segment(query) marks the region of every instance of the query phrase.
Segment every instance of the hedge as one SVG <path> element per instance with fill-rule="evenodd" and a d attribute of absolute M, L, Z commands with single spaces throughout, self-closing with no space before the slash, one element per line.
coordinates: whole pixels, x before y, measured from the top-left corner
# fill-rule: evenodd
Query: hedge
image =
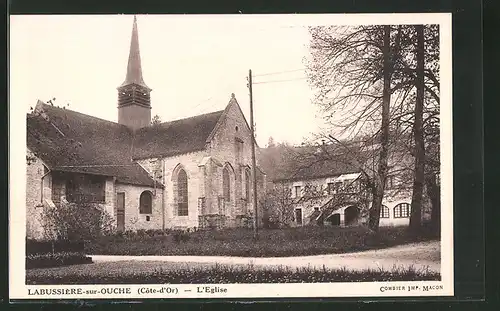
<path fill-rule="evenodd" d="M 83 241 L 58 240 L 50 241 L 41 241 L 26 239 L 26 255 L 44 254 L 53 253 L 67 252 L 76 253 L 83 253 L 85 246 Z"/>
<path fill-rule="evenodd" d="M 81 253 L 69 252 L 60 252 L 58 253 L 33 254 L 26 256 L 26 269 L 43 268 L 57 267 L 62 266 L 78 264 L 92 263 L 92 258 L 86 256 Z"/>

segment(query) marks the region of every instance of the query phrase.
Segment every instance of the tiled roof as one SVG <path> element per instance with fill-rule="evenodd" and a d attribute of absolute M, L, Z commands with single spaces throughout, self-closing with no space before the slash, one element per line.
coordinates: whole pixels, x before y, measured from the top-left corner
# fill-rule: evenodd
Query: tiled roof
<path fill-rule="evenodd" d="M 344 153 L 336 152 L 329 156 L 322 154 L 316 154 L 313 148 L 307 147 L 282 147 L 277 146 L 274 151 L 266 150 L 261 150 L 262 157 L 260 162 L 264 169 L 268 174 L 270 180 L 277 181 L 281 181 L 306 180 L 359 172 L 359 168 L 354 164 L 350 156 Z M 265 157 L 274 157 L 274 161 L 265 160 Z"/>
<path fill-rule="evenodd" d="M 158 125 L 143 128 L 137 131 L 133 143 L 133 159 L 139 159 L 161 157 L 166 157 L 195 151 L 204 150 L 207 140 L 223 113 L 223 110 L 184 119 L 167 122 Z"/>
<path fill-rule="evenodd" d="M 206 139 L 217 123 L 222 111 L 198 116 L 191 118 L 164 123 L 154 127 L 150 127 L 139 130 L 135 135 L 126 126 L 116 123 L 66 109 L 39 103 L 36 109 L 41 108 L 41 113 L 27 114 L 27 146 L 53 170 L 84 173 L 116 177 L 118 182 L 133 184 L 152 186 L 154 181 L 142 167 L 132 159 L 164 156 L 168 156 L 204 149 Z"/>

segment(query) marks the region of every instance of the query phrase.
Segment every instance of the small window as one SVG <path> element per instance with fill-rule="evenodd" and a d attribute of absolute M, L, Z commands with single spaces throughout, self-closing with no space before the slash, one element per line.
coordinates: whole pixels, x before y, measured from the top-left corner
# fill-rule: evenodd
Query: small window
<path fill-rule="evenodd" d="M 410 204 L 406 203 L 400 203 L 394 207 L 394 218 L 408 218 L 410 214 Z"/>
<path fill-rule="evenodd" d="M 150 216 L 146 216 L 146 221 L 150 221 Z"/>
<path fill-rule="evenodd" d="M 327 187 L 327 191 L 329 195 L 334 194 L 334 189 L 335 191 L 334 184 L 335 183 L 328 183 Z"/>
<path fill-rule="evenodd" d="M 147 191 L 144 191 L 140 196 L 140 214 L 151 214 L 152 212 L 152 196 L 151 192 Z"/>
<path fill-rule="evenodd" d="M 295 186 L 295 197 L 300 197 L 301 193 L 301 186 Z"/>
<path fill-rule="evenodd" d="M 381 207 L 380 214 L 380 218 L 388 218 L 390 217 L 389 212 L 389 208 L 387 206 L 383 205 Z"/>
<path fill-rule="evenodd" d="M 241 163 L 243 155 L 243 141 L 241 139 L 237 138 L 236 140 L 235 138 L 236 151 L 236 155 L 238 163 Z"/>
<path fill-rule="evenodd" d="M 238 133 L 239 128 L 237 125 L 235 128 L 236 133 L 237 131 Z"/>
<path fill-rule="evenodd" d="M 319 207 L 314 207 L 314 211 L 319 211 Z"/>
<path fill-rule="evenodd" d="M 295 210 L 295 220 L 297 224 L 298 225 L 302 225 L 302 209 L 299 208 Z"/>

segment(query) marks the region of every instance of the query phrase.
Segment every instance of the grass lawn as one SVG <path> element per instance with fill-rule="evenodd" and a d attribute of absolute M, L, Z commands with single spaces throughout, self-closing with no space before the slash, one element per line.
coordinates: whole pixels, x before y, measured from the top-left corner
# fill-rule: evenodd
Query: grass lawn
<path fill-rule="evenodd" d="M 351 271 L 344 269 L 322 269 L 300 268 L 296 269 L 280 267 L 259 267 L 247 265 L 190 264 L 183 263 L 151 262 L 125 261 L 127 262 L 110 262 L 68 266 L 64 267 L 26 270 L 26 284 L 30 285 L 43 284 L 189 284 L 254 283 L 278 283 L 351 282 L 396 281 L 407 281 L 440 280 L 440 274 L 426 270 L 417 270 L 413 268 L 395 268 L 389 271 L 368 269 L 360 271 Z"/>
<path fill-rule="evenodd" d="M 214 231 L 200 231 L 187 233 L 180 238 L 173 233 L 154 231 L 104 237 L 85 244 L 85 253 L 95 255 L 173 255 L 216 256 L 263 257 L 277 257 L 298 256 L 355 252 L 383 248 L 415 242 L 430 240 L 431 238 L 423 236 L 416 237 L 409 234 L 406 227 L 381 228 L 377 234 L 372 234 L 364 227 L 343 228 L 331 227 L 299 227 L 297 228 L 275 229 L 263 229 L 259 231 L 259 241 L 253 241 L 253 231 L 249 229 L 239 228 Z"/>

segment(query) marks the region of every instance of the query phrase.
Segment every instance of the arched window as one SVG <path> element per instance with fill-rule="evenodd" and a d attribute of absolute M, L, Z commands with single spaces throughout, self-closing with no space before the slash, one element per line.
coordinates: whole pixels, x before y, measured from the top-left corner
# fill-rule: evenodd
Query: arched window
<path fill-rule="evenodd" d="M 226 165 L 223 170 L 223 196 L 225 201 L 227 202 L 231 200 L 230 177 L 230 173 L 228 168 Z"/>
<path fill-rule="evenodd" d="M 180 169 L 177 176 L 177 215 L 180 216 L 188 216 L 188 184 L 187 175 L 184 169 Z"/>
<path fill-rule="evenodd" d="M 400 203 L 394 207 L 394 218 L 408 218 L 410 214 L 410 204 L 406 203 Z"/>
<path fill-rule="evenodd" d="M 388 207 L 384 205 L 381 206 L 380 214 L 380 218 L 389 218 L 390 216 L 390 212 Z"/>
<path fill-rule="evenodd" d="M 145 191 L 141 193 L 140 198 L 140 204 L 139 209 L 140 214 L 152 214 L 152 193 L 149 191 Z"/>
<path fill-rule="evenodd" d="M 247 168 L 245 171 L 245 198 L 247 202 L 250 201 L 251 195 L 251 174 L 249 169 Z"/>

